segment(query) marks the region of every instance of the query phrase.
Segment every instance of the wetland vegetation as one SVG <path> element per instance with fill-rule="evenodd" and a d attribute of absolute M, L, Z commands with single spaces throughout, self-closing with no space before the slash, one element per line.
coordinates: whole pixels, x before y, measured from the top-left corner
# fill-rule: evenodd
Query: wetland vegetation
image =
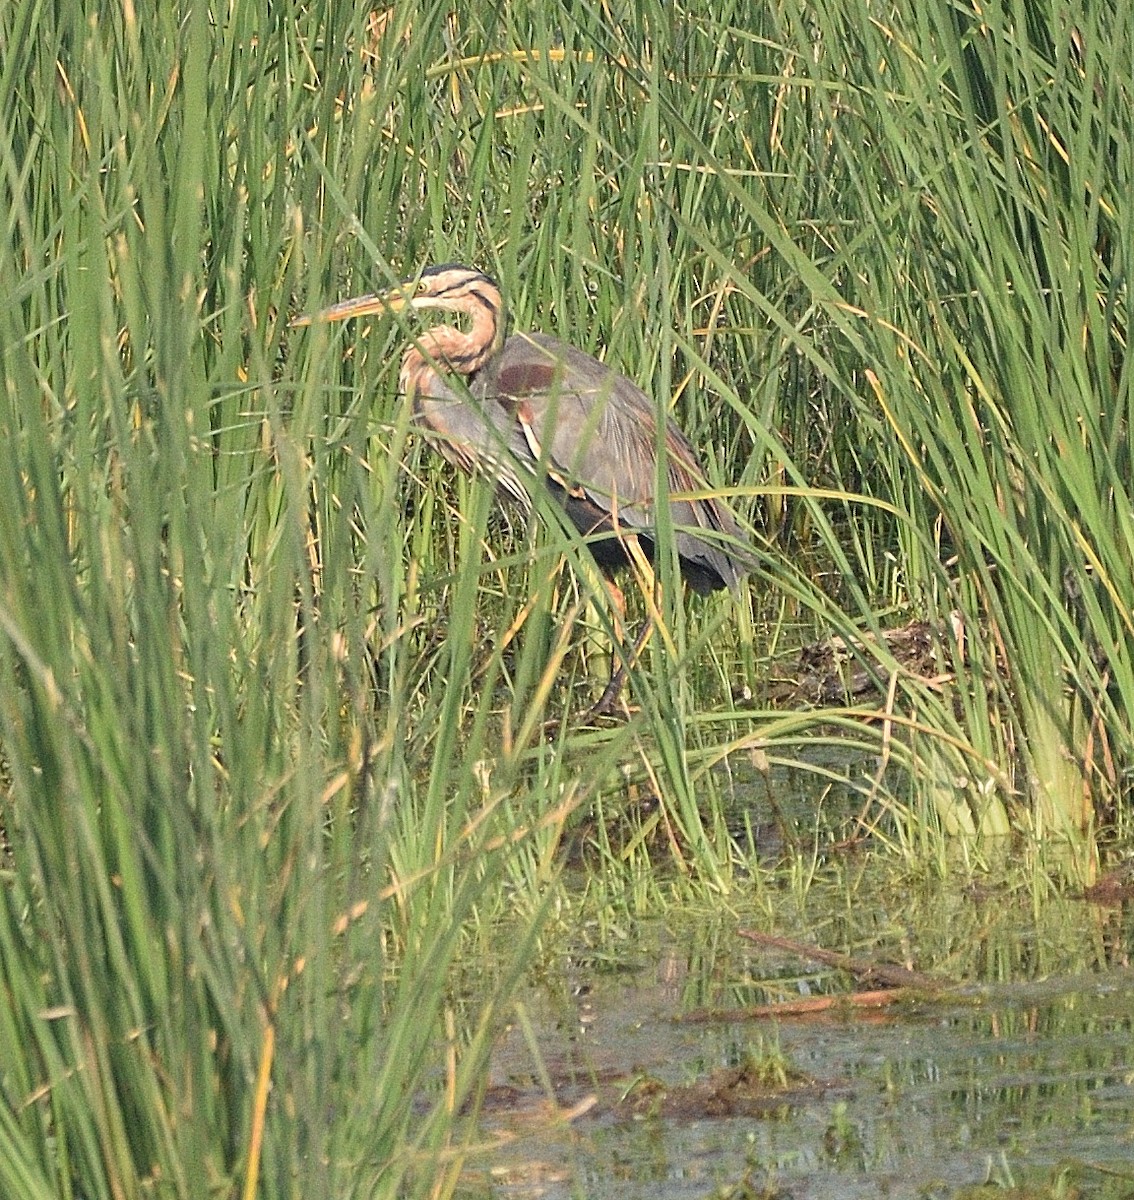
<path fill-rule="evenodd" d="M 0 1193 L 12 1200 L 481 1195 L 491 1054 L 519 1030 L 540 1085 L 555 1082 L 524 1000 L 541 981 L 628 965 L 664 919 L 698 963 L 727 939 L 728 976 L 754 1005 L 815 981 L 760 988 L 739 925 L 939 972 L 957 985 L 1118 974 L 1129 968 L 1134 599 L 1128 261 L 1134 241 L 1134 17 L 1122 0 L 786 5 L 527 2 L 498 5 L 185 2 L 154 7 L 12 0 L 0 9 L 0 182 L 7 229 L 0 268 Z M 399 350 L 422 326 L 396 319 L 290 331 L 290 317 L 453 259 L 499 279 L 517 328 L 544 329 L 617 366 L 679 421 L 762 554 L 742 593 L 701 597 L 662 586 L 661 630 L 631 669 L 626 720 L 579 723 L 604 681 L 611 623 L 574 564 L 587 552 L 547 502 L 529 522 L 424 447 L 397 389 Z M 1105 1042 L 1098 1080 L 1061 1099 L 1085 1115 L 1094 1096 L 1121 1093 L 1129 1024 L 1102 1006 L 1073 1036 Z M 973 1024 L 1027 1028 L 1036 1007 L 1014 999 Z M 1050 1075 L 1017 1089 L 1039 1128 Z M 705 1005 L 721 1003 L 719 974 L 687 968 Z M 1114 1100 L 1106 1180 L 1124 1116 Z M 753 1172 L 748 1194 L 773 1194 L 776 1179 Z M 851 1113 L 828 1144 L 853 1148 Z M 760 1163 L 786 1161 L 765 1139 Z"/>

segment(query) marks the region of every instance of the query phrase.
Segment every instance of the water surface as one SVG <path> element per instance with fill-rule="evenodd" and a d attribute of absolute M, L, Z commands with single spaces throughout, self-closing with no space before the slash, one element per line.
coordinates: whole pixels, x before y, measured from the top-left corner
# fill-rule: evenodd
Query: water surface
<path fill-rule="evenodd" d="M 1134 1185 L 1134 974 L 1128 964 L 1134 937 L 1129 913 L 1095 914 L 1082 905 L 1057 927 L 1078 944 L 1059 948 L 1046 925 L 1011 931 L 1011 904 L 987 896 L 968 905 L 985 935 L 1007 919 L 1005 955 L 996 942 L 956 947 L 928 936 L 917 965 L 967 972 L 963 993 L 926 997 L 863 1012 L 755 1019 L 770 1001 L 856 989 L 852 978 L 743 943 L 728 920 L 645 926 L 620 962 L 565 956 L 562 972 L 524 995 L 520 1016 L 498 1046 L 484 1123 L 486 1133 L 507 1141 L 489 1160 L 481 1184 L 495 1195 L 680 1199 L 720 1195 L 806 1198 L 955 1197 L 985 1182 L 1041 1187 L 1043 1196 L 1133 1197 Z M 793 1073 L 785 1088 L 761 1104 L 706 1103 L 723 1072 L 777 1051 Z M 1042 965 L 1075 963 L 1075 973 L 1044 975 Z M 553 1113 L 589 1106 L 586 1112 L 556 1126 Z"/>

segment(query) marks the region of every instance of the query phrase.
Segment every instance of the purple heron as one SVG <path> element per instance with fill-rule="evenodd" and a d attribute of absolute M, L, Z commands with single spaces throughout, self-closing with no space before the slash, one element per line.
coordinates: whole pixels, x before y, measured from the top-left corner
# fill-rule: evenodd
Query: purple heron
<path fill-rule="evenodd" d="M 442 309 L 468 317 L 469 331 L 446 325 L 427 327 L 403 353 L 399 388 L 412 402 L 416 421 L 432 430 L 443 455 L 464 470 L 486 472 L 503 495 L 531 508 L 529 486 L 540 477 L 564 509 L 606 577 L 640 559 L 654 560 L 659 444 L 664 445 L 669 517 L 682 576 L 698 594 L 736 586 L 757 561 L 753 548 L 726 505 L 710 493 L 694 446 L 668 418 L 660 444 L 657 431 L 658 407 L 640 388 L 616 371 L 570 345 L 541 333 L 516 333 L 506 338 L 507 317 L 499 285 L 481 271 L 457 264 L 426 267 L 421 274 L 386 291 L 348 299 L 318 313 L 294 318 L 293 326 L 410 309 Z M 617 697 L 625 671 L 619 667 L 594 711 L 605 711 Z M 465 377 L 467 391 L 450 385 L 453 374 Z M 650 627 L 648 623 L 630 656 L 639 650 Z M 621 597 L 611 583 L 616 606 Z"/>

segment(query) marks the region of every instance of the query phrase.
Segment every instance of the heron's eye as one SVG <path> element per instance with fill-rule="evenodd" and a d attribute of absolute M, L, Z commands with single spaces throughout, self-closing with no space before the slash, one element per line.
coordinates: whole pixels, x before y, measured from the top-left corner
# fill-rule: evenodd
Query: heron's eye
<path fill-rule="evenodd" d="M 419 294 L 425 294 L 429 289 L 428 281 L 423 279 L 418 281 L 416 285 L 416 292 Z"/>

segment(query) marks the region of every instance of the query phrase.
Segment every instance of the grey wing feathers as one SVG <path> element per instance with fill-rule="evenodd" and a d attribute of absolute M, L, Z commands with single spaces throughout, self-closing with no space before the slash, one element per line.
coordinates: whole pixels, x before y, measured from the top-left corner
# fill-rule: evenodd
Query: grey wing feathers
<path fill-rule="evenodd" d="M 612 524 L 647 532 L 653 529 L 658 444 L 656 405 L 642 390 L 616 371 L 575 348 L 542 334 L 518 334 L 509 339 L 484 382 L 525 432 L 525 448 L 569 493 L 580 488 L 595 506 L 610 515 Z M 754 565 L 754 555 L 744 552 L 748 542 L 728 509 L 716 499 L 671 499 L 670 512 L 677 552 L 684 561 L 731 587 Z M 669 490 L 674 497 L 708 490 L 694 446 L 672 422 L 666 421 L 665 432 Z"/>

